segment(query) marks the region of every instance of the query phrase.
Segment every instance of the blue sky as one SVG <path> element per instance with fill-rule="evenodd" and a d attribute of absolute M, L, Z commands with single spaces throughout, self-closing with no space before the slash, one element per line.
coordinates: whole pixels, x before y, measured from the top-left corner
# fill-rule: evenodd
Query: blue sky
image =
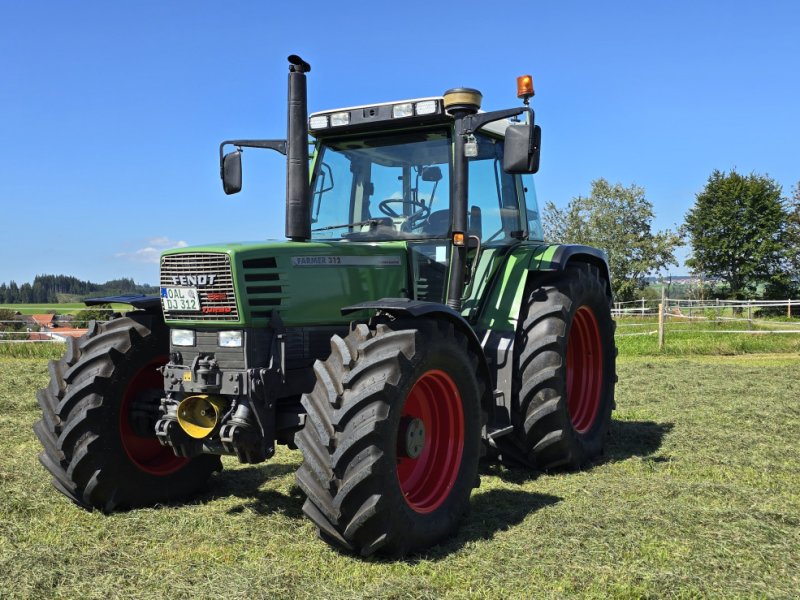
<path fill-rule="evenodd" d="M 564 205 L 574 196 L 587 194 L 593 178 L 643 185 L 656 210 L 655 229 L 679 224 L 713 169 L 765 172 L 783 185 L 786 196 L 800 178 L 800 2 L 476 2 L 442 3 L 411 1 L 385 3 L 301 2 L 31 2 L 0 2 L 0 281 L 31 281 L 37 273 L 62 273 L 96 281 L 125 276 L 155 284 L 159 249 L 172 245 L 283 237 L 284 162 L 280 154 L 249 151 L 245 160 L 245 192 L 226 198 L 218 181 L 218 142 L 239 137 L 285 137 L 286 55 L 295 52 L 310 62 L 309 107 L 314 110 L 440 94 L 450 87 L 467 86 L 482 90 L 485 110 L 515 106 L 515 76 L 530 72 L 538 91 L 533 103 L 543 130 L 542 166 L 537 179 L 538 199 Z"/>

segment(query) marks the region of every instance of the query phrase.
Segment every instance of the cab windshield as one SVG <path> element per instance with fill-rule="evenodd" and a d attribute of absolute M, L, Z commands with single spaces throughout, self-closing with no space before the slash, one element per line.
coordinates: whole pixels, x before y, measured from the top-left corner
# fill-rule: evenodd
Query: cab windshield
<path fill-rule="evenodd" d="M 438 130 L 319 141 L 312 179 L 312 240 L 332 240 L 375 241 L 398 239 L 448 239 L 450 231 L 450 167 L 451 139 L 448 130 Z M 502 141 L 476 134 L 477 156 L 470 159 L 469 203 L 470 233 L 484 240 L 510 240 L 528 225 L 521 223 L 517 186 L 513 177 L 502 171 Z"/>

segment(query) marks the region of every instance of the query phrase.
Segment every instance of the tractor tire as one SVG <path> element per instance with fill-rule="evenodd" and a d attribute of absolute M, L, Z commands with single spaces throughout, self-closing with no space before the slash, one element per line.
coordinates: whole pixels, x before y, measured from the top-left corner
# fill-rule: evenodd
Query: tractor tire
<path fill-rule="evenodd" d="M 614 342 L 615 324 L 611 317 L 607 283 L 594 265 L 581 263 L 568 265 L 565 272 L 544 278 L 532 278 L 527 284 L 515 342 L 512 406 L 513 443 L 526 462 L 541 470 L 578 469 L 602 454 L 610 423 L 614 402 L 616 348 Z"/>
<path fill-rule="evenodd" d="M 399 556 L 424 549 L 453 534 L 468 509 L 471 490 L 479 483 L 477 471 L 481 444 L 483 382 L 478 380 L 478 357 L 469 350 L 466 337 L 449 322 L 427 319 L 389 321 L 372 326 L 356 324 L 345 338 L 332 337 L 330 358 L 314 365 L 317 380 L 313 391 L 301 398 L 308 416 L 304 427 L 294 439 L 305 459 L 297 473 L 298 484 L 307 497 L 302 510 L 317 526 L 321 538 L 336 547 L 365 556 L 376 554 Z"/>
<path fill-rule="evenodd" d="M 120 317 L 105 323 L 92 322 L 87 333 L 78 340 L 70 339 L 64 358 L 49 363 L 50 382 L 48 387 L 38 391 L 37 397 L 43 416 L 33 428 L 44 449 L 39 456 L 40 463 L 53 475 L 53 485 L 81 507 L 109 512 L 116 509 L 146 506 L 187 498 L 203 486 L 213 471 L 221 470 L 220 457 L 208 455 L 188 459 L 176 457 L 171 448 L 161 446 L 155 435 L 143 437 L 135 432 L 131 415 L 154 415 L 163 389 L 163 378 L 157 368 L 167 362 L 168 344 L 167 329 L 161 324 L 148 326 L 146 318 Z"/>

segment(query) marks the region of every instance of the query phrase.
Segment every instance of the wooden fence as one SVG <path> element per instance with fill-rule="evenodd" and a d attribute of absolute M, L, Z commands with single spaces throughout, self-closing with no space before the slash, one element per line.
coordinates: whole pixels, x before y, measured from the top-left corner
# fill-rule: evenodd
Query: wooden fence
<path fill-rule="evenodd" d="M 615 303 L 611 313 L 617 320 L 617 336 L 651 335 L 658 336 L 659 348 L 664 346 L 665 330 L 720 334 L 800 334 L 800 300 L 791 299 L 783 300 L 703 300 L 673 299 L 665 297 L 660 300 L 641 300 Z"/>

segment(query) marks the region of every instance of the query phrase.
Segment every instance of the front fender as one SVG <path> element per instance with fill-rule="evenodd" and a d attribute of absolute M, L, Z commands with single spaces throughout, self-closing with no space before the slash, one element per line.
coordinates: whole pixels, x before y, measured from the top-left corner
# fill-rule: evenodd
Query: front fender
<path fill-rule="evenodd" d="M 117 296 L 90 298 L 83 301 L 86 306 L 92 306 L 109 303 L 118 303 L 130 305 L 137 309 L 152 310 L 160 309 L 161 301 L 158 296 L 134 295 L 125 295 L 123 296 Z"/>
<path fill-rule="evenodd" d="M 372 310 L 398 317 L 402 316 L 416 318 L 430 317 L 447 319 L 466 336 L 470 348 L 478 358 L 479 362 L 478 371 L 479 376 L 486 384 L 486 392 L 482 401 L 483 406 L 489 411 L 493 411 L 493 405 L 491 392 L 496 388 L 479 338 L 474 330 L 463 316 L 452 308 L 442 303 L 414 300 L 403 298 L 386 298 L 374 301 L 369 301 L 341 308 L 341 313 L 345 315 L 364 310 Z"/>

